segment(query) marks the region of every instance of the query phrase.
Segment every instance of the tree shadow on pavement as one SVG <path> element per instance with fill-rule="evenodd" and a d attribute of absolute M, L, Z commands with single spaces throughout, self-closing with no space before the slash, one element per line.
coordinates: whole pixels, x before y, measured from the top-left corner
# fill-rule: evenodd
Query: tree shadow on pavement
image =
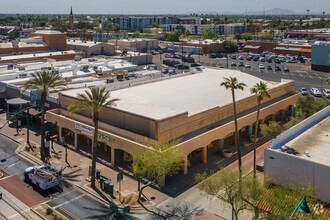
<path fill-rule="evenodd" d="M 163 220 L 182 219 L 193 219 L 193 218 L 196 213 L 196 209 L 189 204 L 184 202 L 180 202 L 179 204 L 175 204 L 167 205 L 163 208 L 155 208 L 154 212 L 149 210 L 149 215 L 147 219 L 154 220 Z"/>
<path fill-rule="evenodd" d="M 99 214 L 92 215 L 84 218 L 87 219 L 107 219 L 122 220 L 137 219 L 133 217 L 126 213 L 121 212 L 118 208 L 119 207 L 114 207 L 110 206 L 108 209 L 107 207 L 101 208 L 96 208 L 84 207 L 84 209 L 89 210 L 92 212 L 96 212 Z"/>

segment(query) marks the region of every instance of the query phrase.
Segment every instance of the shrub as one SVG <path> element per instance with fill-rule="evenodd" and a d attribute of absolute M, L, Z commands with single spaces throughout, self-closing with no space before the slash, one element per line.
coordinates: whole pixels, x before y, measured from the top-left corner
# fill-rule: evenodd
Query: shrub
<path fill-rule="evenodd" d="M 270 121 L 269 125 L 264 124 L 260 126 L 261 130 L 261 134 L 267 139 L 272 139 L 276 137 L 278 135 L 284 131 L 280 124 L 279 123 L 274 121 Z"/>
<path fill-rule="evenodd" d="M 50 215 L 54 212 L 53 211 L 51 208 L 47 208 L 46 210 L 46 214 L 49 215 Z"/>

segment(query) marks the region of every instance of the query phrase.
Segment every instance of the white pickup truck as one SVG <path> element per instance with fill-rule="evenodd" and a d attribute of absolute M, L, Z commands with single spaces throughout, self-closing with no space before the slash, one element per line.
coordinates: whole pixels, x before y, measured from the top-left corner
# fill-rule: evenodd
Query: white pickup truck
<path fill-rule="evenodd" d="M 27 168 L 24 173 L 24 178 L 25 182 L 30 183 L 32 182 L 35 186 L 37 190 L 41 190 L 39 189 L 45 190 L 56 186 L 60 184 L 62 180 L 62 170 L 59 170 L 52 166 L 52 165 L 44 163 L 46 164 L 39 166 L 35 166 Z"/>

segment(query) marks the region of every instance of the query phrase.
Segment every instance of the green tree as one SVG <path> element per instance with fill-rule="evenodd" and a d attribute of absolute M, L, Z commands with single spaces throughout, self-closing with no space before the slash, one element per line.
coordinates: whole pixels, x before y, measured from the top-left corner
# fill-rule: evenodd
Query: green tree
<path fill-rule="evenodd" d="M 268 180 L 266 177 L 264 180 L 252 178 L 254 177 L 250 175 L 247 175 L 241 180 L 242 182 L 240 185 L 240 175 L 238 172 L 234 172 L 229 169 L 225 168 L 218 172 L 209 176 L 199 184 L 199 188 L 206 191 L 209 194 L 215 196 L 220 199 L 230 204 L 232 211 L 232 219 L 238 220 L 238 215 L 241 211 L 253 209 L 255 212 L 255 218 L 253 219 L 258 219 L 258 213 L 262 211 L 254 205 L 264 193 L 268 185 Z M 205 173 L 198 175 L 204 178 Z"/>
<path fill-rule="evenodd" d="M 150 25 L 150 28 L 159 28 L 160 27 L 159 24 L 158 24 L 154 22 Z"/>
<path fill-rule="evenodd" d="M 46 110 L 45 106 L 47 94 L 48 93 L 50 89 L 54 89 L 58 87 L 66 85 L 66 82 L 62 81 L 60 81 L 62 76 L 58 73 L 54 71 L 43 71 L 41 72 L 36 72 L 31 74 L 31 78 L 25 83 L 23 87 L 26 89 L 36 89 L 40 91 L 41 91 L 41 95 L 40 99 L 42 110 L 40 127 L 41 133 L 41 142 L 40 153 L 41 159 L 44 163 L 45 161 L 46 152 L 45 145 L 45 126 L 44 128 Z M 48 156 L 49 152 L 47 152 Z"/>
<path fill-rule="evenodd" d="M 141 35 L 140 31 L 136 30 L 133 34 L 133 36 L 132 34 L 133 38 L 140 38 L 141 36 Z"/>
<path fill-rule="evenodd" d="M 267 91 L 268 89 L 267 84 L 261 81 L 259 83 L 255 83 L 257 84 L 250 89 L 251 93 L 256 95 L 257 105 L 257 112 L 255 129 L 254 138 L 254 167 L 253 174 L 254 172 L 254 177 L 256 177 L 256 145 L 258 134 L 259 117 L 261 104 L 264 98 L 270 98 L 270 96 L 268 92 Z"/>
<path fill-rule="evenodd" d="M 266 34 L 261 36 L 260 35 L 259 39 L 264 40 L 273 40 L 274 38 L 272 34 Z"/>
<path fill-rule="evenodd" d="M 132 170 L 134 174 L 140 178 L 145 178 L 149 182 L 139 189 L 138 203 L 140 201 L 142 194 L 143 190 L 148 187 L 154 184 L 162 178 L 165 178 L 165 176 L 171 176 L 176 174 L 182 169 L 184 157 L 182 153 L 179 148 L 175 147 L 179 142 L 178 140 L 170 142 L 161 142 L 153 144 L 149 143 L 147 145 L 148 148 L 137 147 L 126 160 L 133 161 Z"/>
<path fill-rule="evenodd" d="M 232 38 L 237 40 L 237 44 L 238 42 L 238 41 L 242 39 L 242 34 L 240 33 L 235 33 L 234 37 Z"/>
<path fill-rule="evenodd" d="M 304 114 L 306 118 L 309 117 L 329 105 L 329 101 L 325 97 L 319 98 L 315 98 L 315 97 L 311 95 L 307 95 L 306 97 L 301 97 L 297 100 L 296 107 L 296 111 L 300 111 Z"/>
<path fill-rule="evenodd" d="M 205 39 L 210 39 L 217 38 L 217 34 L 215 33 L 210 29 L 205 29 L 202 34 L 204 40 Z"/>
<path fill-rule="evenodd" d="M 241 179 L 242 173 L 242 168 L 241 153 L 239 143 L 239 137 L 237 121 L 236 100 L 235 102 L 235 90 L 244 90 L 244 87 L 246 87 L 246 84 L 242 83 L 239 83 L 236 77 L 231 77 L 227 78 L 225 77 L 223 82 L 220 83 L 220 87 L 221 86 L 225 87 L 226 90 L 230 89 L 232 94 L 233 107 L 234 113 L 235 131 L 235 144 L 238 154 L 238 160 L 240 177 Z"/>
<path fill-rule="evenodd" d="M 18 29 L 15 28 L 15 29 L 10 32 L 9 31 L 8 37 L 10 40 L 14 40 L 20 37 L 20 33 Z"/>
<path fill-rule="evenodd" d="M 184 34 L 186 38 L 187 37 L 190 37 L 191 36 L 191 32 L 189 30 L 185 30 Z"/>
<path fill-rule="evenodd" d="M 241 36 L 241 38 L 245 40 L 246 43 L 248 40 L 252 40 L 253 37 L 251 33 L 243 33 Z"/>
<path fill-rule="evenodd" d="M 306 40 L 313 40 L 313 36 L 309 35 L 304 38 Z"/>
<path fill-rule="evenodd" d="M 233 52 L 237 51 L 237 44 L 235 42 L 229 41 L 224 41 L 224 46 L 226 50 L 226 52 L 232 53 Z"/>
<path fill-rule="evenodd" d="M 275 138 L 277 136 L 283 132 L 284 130 L 278 122 L 274 121 L 270 121 L 269 124 L 270 125 L 264 124 L 263 124 L 260 126 L 261 130 L 261 134 L 268 140 Z"/>
<path fill-rule="evenodd" d="M 97 150 L 97 137 L 99 125 L 98 126 L 99 120 L 99 114 L 101 110 L 107 106 L 114 106 L 119 99 L 110 99 L 110 92 L 105 90 L 105 88 L 100 88 L 90 88 L 90 91 L 85 90 L 85 94 L 78 94 L 77 97 L 80 100 L 71 104 L 68 109 L 71 113 L 78 112 L 84 110 L 88 110 L 91 112 L 94 125 L 93 139 L 92 152 L 92 170 L 91 183 L 91 187 L 95 187 L 95 174 L 96 170 Z"/>
<path fill-rule="evenodd" d="M 177 42 L 181 41 L 180 40 L 180 37 L 181 33 L 178 29 L 177 31 L 171 32 L 169 32 L 165 33 L 165 37 L 166 41 Z"/>

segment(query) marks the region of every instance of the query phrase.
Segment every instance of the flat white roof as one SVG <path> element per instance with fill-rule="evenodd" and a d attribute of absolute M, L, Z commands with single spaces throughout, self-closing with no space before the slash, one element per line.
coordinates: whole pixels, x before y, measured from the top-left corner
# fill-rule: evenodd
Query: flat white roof
<path fill-rule="evenodd" d="M 303 133 L 286 144 L 286 146 L 293 149 L 298 153 L 294 156 L 300 157 L 323 164 L 330 166 L 330 116 L 317 124 Z M 308 152 L 310 157 L 305 156 L 305 152 Z"/>
<path fill-rule="evenodd" d="M 219 70 L 206 68 L 203 72 L 186 76 L 140 85 L 114 91 L 111 92 L 111 98 L 119 98 L 119 100 L 114 108 L 134 114 L 157 120 L 163 119 L 187 112 L 189 116 L 193 115 L 218 106 L 223 106 L 232 102 L 231 91 L 219 86 L 220 82 L 224 81 L 223 77 L 237 77 L 239 82 L 245 83 L 248 86 L 242 91 L 236 91 L 236 100 L 242 99 L 251 95 L 250 90 L 256 83 L 263 80 L 240 71 L 227 69 Z M 84 89 L 63 91 L 62 94 L 75 97 L 79 93 L 84 93 Z M 267 82 L 269 88 L 275 87 L 279 83 L 271 82 Z"/>

